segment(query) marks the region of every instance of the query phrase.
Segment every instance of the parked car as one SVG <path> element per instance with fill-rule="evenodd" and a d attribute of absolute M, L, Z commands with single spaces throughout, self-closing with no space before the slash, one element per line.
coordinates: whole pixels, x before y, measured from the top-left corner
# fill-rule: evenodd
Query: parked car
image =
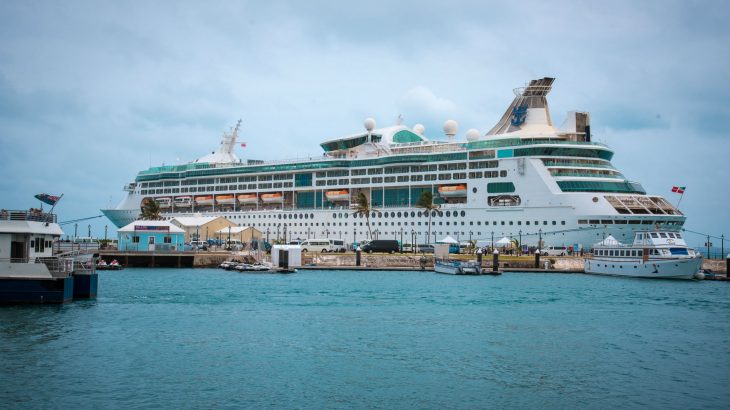
<path fill-rule="evenodd" d="M 434 253 L 435 250 L 433 245 L 429 244 L 421 244 L 417 245 L 417 252 L 420 253 Z"/>
<path fill-rule="evenodd" d="M 193 250 L 201 249 L 203 250 L 207 250 L 209 246 L 208 242 L 199 240 L 197 241 L 192 241 L 191 240 L 190 245 Z"/>
<path fill-rule="evenodd" d="M 550 246 L 540 250 L 540 254 L 543 256 L 565 256 L 567 253 L 567 247 L 565 246 Z"/>
<path fill-rule="evenodd" d="M 397 240 L 372 240 L 362 248 L 362 251 L 369 253 L 377 252 L 392 253 L 399 252 L 400 248 L 399 244 Z"/>

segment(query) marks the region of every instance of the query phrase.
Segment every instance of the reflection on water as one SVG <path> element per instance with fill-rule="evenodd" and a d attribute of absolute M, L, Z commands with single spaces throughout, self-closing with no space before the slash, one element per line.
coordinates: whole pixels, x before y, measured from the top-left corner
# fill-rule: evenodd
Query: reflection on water
<path fill-rule="evenodd" d="M 119 272 L 100 272 L 99 299 L 58 306 L 0 307 L 0 403 L 15 408 L 62 407 L 265 407 L 327 408 L 416 407 L 420 408 L 547 407 L 596 408 L 636 406 L 677 408 L 726 406 L 730 399 L 730 341 L 730 290 L 725 283 L 649 281 L 579 275 L 507 274 L 500 277 L 455 277 L 423 272 L 342 272 L 306 271 L 291 275 L 241 274 L 215 270 L 129 269 Z"/>

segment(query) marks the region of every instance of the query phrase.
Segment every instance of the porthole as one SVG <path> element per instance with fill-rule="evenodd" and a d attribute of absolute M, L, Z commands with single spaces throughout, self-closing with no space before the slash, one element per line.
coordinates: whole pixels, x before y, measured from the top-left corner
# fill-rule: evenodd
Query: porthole
<path fill-rule="evenodd" d="M 399 218 L 402 216 L 401 212 L 398 212 L 397 214 L 397 218 L 398 216 Z"/>
<path fill-rule="evenodd" d="M 592 200 L 595 204 L 596 203 L 599 201 L 598 197 L 593 197 Z"/>
<path fill-rule="evenodd" d="M 451 216 L 451 212 L 450 211 L 446 211 L 446 217 L 450 217 Z"/>
<path fill-rule="evenodd" d="M 465 217 L 465 211 L 462 210 L 461 212 L 461 216 L 464 217 Z"/>
<path fill-rule="evenodd" d="M 477 193 L 477 188 L 475 187 L 473 187 L 472 191 L 474 192 L 472 193 Z"/>

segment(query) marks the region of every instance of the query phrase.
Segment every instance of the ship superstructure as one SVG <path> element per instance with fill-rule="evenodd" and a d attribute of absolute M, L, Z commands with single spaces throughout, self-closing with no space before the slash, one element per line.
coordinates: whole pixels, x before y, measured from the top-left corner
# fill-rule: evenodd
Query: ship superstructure
<path fill-rule="evenodd" d="M 686 218 L 662 196 L 648 195 L 639 183 L 628 180 L 610 163 L 614 153 L 608 146 L 591 140 L 589 113 L 570 111 L 562 130 L 552 124 L 547 99 L 555 79 L 543 77 L 515 90 L 514 100 L 492 130 L 485 134 L 475 130 L 466 131 L 464 140 L 457 140 L 458 125 L 450 119 L 443 126 L 448 141 L 428 140 L 420 123 L 410 128 L 401 124 L 377 129 L 374 119 L 366 119 L 363 132 L 322 142 L 323 156 L 277 161 L 240 160 L 232 153 L 240 126 L 224 136 L 219 151 L 185 165 L 153 167 L 139 173 L 134 182 L 124 187 L 129 194 L 115 210 L 101 210 L 112 222 L 121 227 L 138 217 L 143 200 L 157 199 L 166 218 L 198 213 L 223 216 L 241 225 L 259 228 L 270 240 L 325 237 L 359 240 L 377 238 L 394 238 L 407 243 L 429 243 L 448 234 L 462 241 L 508 236 L 536 246 L 539 236 L 548 245 L 589 245 L 607 235 L 630 240 L 635 231 L 657 226 L 670 231 L 680 230 Z M 369 230 L 365 218 L 354 217 L 351 207 L 362 191 L 373 208 Z M 427 213 L 415 205 L 423 191 L 431 191 L 441 212 L 432 211 L 430 237 Z"/>

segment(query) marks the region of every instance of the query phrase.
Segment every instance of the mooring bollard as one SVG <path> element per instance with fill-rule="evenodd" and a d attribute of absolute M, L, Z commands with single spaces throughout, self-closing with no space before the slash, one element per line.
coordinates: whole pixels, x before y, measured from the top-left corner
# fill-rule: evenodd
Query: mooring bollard
<path fill-rule="evenodd" d="M 356 266 L 361 266 L 361 253 L 362 251 L 360 247 L 358 246 L 356 249 Z"/>
<path fill-rule="evenodd" d="M 494 272 L 498 272 L 499 266 L 499 252 L 496 248 L 493 253 L 493 257 L 492 270 Z"/>
<path fill-rule="evenodd" d="M 540 268 L 540 250 L 537 250 L 535 254 L 535 268 L 538 269 Z"/>
<path fill-rule="evenodd" d="M 482 265 L 482 261 L 483 259 L 482 248 L 478 249 L 476 253 L 477 259 L 477 264 L 481 269 Z"/>

